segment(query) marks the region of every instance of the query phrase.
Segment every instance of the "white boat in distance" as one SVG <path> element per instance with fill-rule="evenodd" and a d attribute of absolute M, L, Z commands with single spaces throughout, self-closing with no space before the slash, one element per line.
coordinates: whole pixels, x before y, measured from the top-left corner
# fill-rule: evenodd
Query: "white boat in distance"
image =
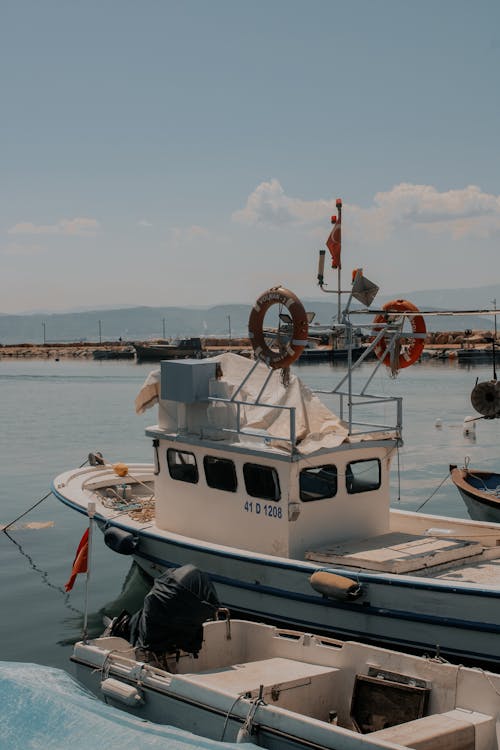
<path fill-rule="evenodd" d="M 391 509 L 388 474 L 402 434 L 402 401 L 369 393 L 373 372 L 355 392 L 352 374 L 372 349 L 379 359 L 375 366 L 405 367 L 416 359 L 425 339 L 425 327 L 416 307 L 399 299 L 376 312 L 373 343 L 355 363 L 349 357 L 347 371 L 328 395 L 339 399 L 337 417 L 293 374 L 285 388 L 268 350 L 262 349 L 263 336 L 254 338 L 255 353 L 266 361 L 252 361 L 230 354 L 208 360 L 164 361 L 146 382 L 135 404 L 139 411 L 158 402 L 158 423 L 145 431 L 153 444 L 153 464 L 110 465 L 98 456 L 89 467 L 67 470 L 53 481 L 53 492 L 64 504 L 85 515 L 89 503 L 96 503 L 95 519 L 112 550 L 131 555 L 153 577 L 166 568 L 191 563 L 210 575 L 223 605 L 245 617 L 356 640 L 361 639 L 405 650 L 432 653 L 439 651 L 451 658 L 500 666 L 500 525 Z M 293 317 L 293 337 L 287 350 L 274 357 L 280 364 L 293 362 L 305 343 L 297 297 L 278 287 L 262 296 L 253 308 L 253 324 L 267 304 L 281 303 Z M 375 409 L 394 405 L 393 424 L 381 424 Z M 348 338 L 351 330 L 349 304 L 344 314 Z M 413 333 L 403 333 L 403 322 L 410 320 Z"/>
<path fill-rule="evenodd" d="M 218 620 L 203 624 L 203 644 L 197 655 L 182 651 L 164 657 L 159 664 L 134 648 L 127 639 L 110 635 L 76 643 L 72 658 L 78 680 L 111 705 L 158 724 L 168 724 L 217 741 L 246 742 L 274 750 L 402 750 L 409 747 L 430 750 L 498 750 L 497 727 L 500 708 L 500 675 L 448 663 L 441 659 L 413 656 L 354 642 L 346 642 L 242 620 Z"/>

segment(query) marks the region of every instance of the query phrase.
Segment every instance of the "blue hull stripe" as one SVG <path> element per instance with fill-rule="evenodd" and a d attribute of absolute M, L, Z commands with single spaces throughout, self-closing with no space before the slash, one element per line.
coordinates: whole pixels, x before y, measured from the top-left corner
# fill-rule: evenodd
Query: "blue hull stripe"
<path fill-rule="evenodd" d="M 354 612 L 358 615 L 369 615 L 427 624 L 442 627 L 471 630 L 478 632 L 500 634 L 500 625 L 460 619 L 374 607 L 367 603 L 353 603 L 332 601 L 323 597 L 292 592 L 273 587 L 249 583 L 207 571 L 214 582 L 237 589 L 246 590 L 280 599 L 303 602 L 314 606 Z M 478 598 L 500 598 L 499 593 L 488 589 L 467 589 L 460 586 L 438 585 L 432 583 L 416 581 L 406 581 L 401 578 L 326 567 L 318 565 L 315 569 L 311 563 L 299 564 L 265 560 L 257 557 L 253 559 L 239 554 L 209 549 L 200 544 L 178 542 L 150 532 L 132 530 L 139 536 L 184 549 L 188 552 L 192 550 L 210 556 L 242 561 L 251 564 L 307 574 L 313 570 L 326 569 L 371 585 L 390 586 L 394 589 L 401 588 L 434 591 L 444 595 L 451 593 Z M 171 567 L 179 564 L 137 551 L 134 556 L 163 567 Z M 52 486 L 53 494 L 66 505 L 86 516 L 86 511 L 63 496 Z M 96 521 L 128 531 L 129 527 L 96 514 Z M 304 625 L 318 629 L 318 621 L 309 622 L 305 621 Z M 259 615 L 265 617 L 267 613 L 249 610 L 249 614 Z M 348 633 L 363 635 L 363 631 L 346 631 Z M 454 651 L 454 653 L 468 655 L 473 652 Z M 392 636 L 387 642 L 397 642 Z M 299 622 L 295 618 L 289 622 Z M 400 641 L 404 644 L 414 642 Z M 485 654 L 476 654 L 484 658 Z M 427 644 L 414 644 L 422 646 Z M 338 628 L 338 632 L 344 629 Z"/>

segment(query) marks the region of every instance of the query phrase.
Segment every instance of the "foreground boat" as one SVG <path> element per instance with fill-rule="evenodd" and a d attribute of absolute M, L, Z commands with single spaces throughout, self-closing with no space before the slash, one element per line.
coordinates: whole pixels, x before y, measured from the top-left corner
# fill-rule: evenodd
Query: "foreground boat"
<path fill-rule="evenodd" d="M 464 501 L 471 518 L 481 521 L 500 523 L 500 473 L 471 469 L 467 466 L 461 468 L 450 464 L 450 474 L 453 482 L 459 491 Z"/>
<path fill-rule="evenodd" d="M 205 576 L 189 566 L 162 575 L 144 601 L 144 608 L 124 621 L 123 615 L 111 624 L 109 635 L 76 643 L 72 657 L 78 680 L 107 702 L 140 718 L 194 732 L 209 739 L 230 742 L 250 742 L 275 750 L 325 748 L 336 750 L 360 750 L 418 748 L 429 750 L 497 750 L 496 724 L 500 713 L 500 676 L 443 662 L 441 658 L 422 658 L 352 642 L 345 642 L 241 620 L 210 621 L 203 624 L 199 640 L 186 650 L 179 648 L 179 638 L 186 643 L 196 630 L 198 621 L 192 609 L 214 605 L 214 597 Z M 178 626 L 181 621 L 189 635 L 188 639 Z"/>

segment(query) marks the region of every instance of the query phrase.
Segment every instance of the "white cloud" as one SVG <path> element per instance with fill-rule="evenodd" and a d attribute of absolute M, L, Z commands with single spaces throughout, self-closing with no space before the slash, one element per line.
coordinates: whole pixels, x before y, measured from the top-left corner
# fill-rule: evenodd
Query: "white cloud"
<path fill-rule="evenodd" d="M 147 228 L 152 228 L 153 226 L 154 225 L 150 222 L 144 219 L 138 221 L 138 226 L 144 227 Z"/>
<path fill-rule="evenodd" d="M 500 197 L 482 192 L 480 188 L 472 185 L 462 189 L 440 192 L 433 186 L 402 183 L 388 191 L 375 194 L 372 205 L 367 208 L 344 203 L 344 210 L 350 219 L 345 229 L 360 241 L 386 239 L 398 226 L 417 227 L 432 232 L 444 232 L 454 237 L 472 236 L 486 238 L 500 231 Z M 328 230 L 330 216 L 336 212 L 334 198 L 309 201 L 287 196 L 278 180 L 273 179 L 268 182 L 262 182 L 249 196 L 244 208 L 233 213 L 233 220 L 249 224 L 273 226 L 301 225 L 315 233 Z"/>
<path fill-rule="evenodd" d="M 263 224 L 280 226 L 292 223 L 299 223 L 304 224 L 319 221 L 328 216 L 335 210 L 335 200 L 306 201 L 301 199 L 287 197 L 278 179 L 272 179 L 268 182 L 262 182 L 250 195 L 244 208 L 233 213 L 233 220 L 244 223 L 253 224 Z"/>
<path fill-rule="evenodd" d="M 472 185 L 462 189 L 440 192 L 432 186 L 402 183 L 386 193 L 377 193 L 374 198 L 374 208 L 372 212 L 378 215 L 379 223 L 385 224 L 387 231 L 399 224 L 408 224 L 423 228 L 433 232 L 442 231 L 450 233 L 455 237 L 461 237 L 465 235 L 487 237 L 500 230 L 500 197 L 482 192 L 479 187 Z"/>
<path fill-rule="evenodd" d="M 12 235 L 24 234 L 37 235 L 54 235 L 77 236 L 93 236 L 99 227 L 99 223 L 96 219 L 81 217 L 76 217 L 72 219 L 61 219 L 54 224 L 48 225 L 36 225 L 31 222 L 20 222 L 9 229 L 8 233 Z"/>

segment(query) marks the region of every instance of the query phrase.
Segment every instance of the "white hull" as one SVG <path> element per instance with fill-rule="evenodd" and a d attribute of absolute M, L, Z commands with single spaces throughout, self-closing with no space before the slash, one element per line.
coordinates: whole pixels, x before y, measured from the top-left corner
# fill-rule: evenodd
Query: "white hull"
<path fill-rule="evenodd" d="M 331 569 L 337 574 L 359 580 L 365 591 L 364 597 L 353 602 L 342 602 L 320 596 L 310 587 L 309 578 L 320 566 L 286 560 L 266 561 L 238 559 L 238 555 L 219 555 L 192 545 L 180 546 L 148 537 L 141 542 L 142 553 L 134 556 L 138 564 L 150 575 L 155 575 L 161 569 L 190 562 L 206 572 L 214 582 L 223 605 L 252 619 L 274 622 L 308 630 L 312 629 L 339 637 L 366 639 L 398 648 L 433 654 L 440 650 L 449 657 L 477 662 L 491 662 L 500 667 L 500 592 L 479 587 L 457 586 L 456 581 L 445 582 L 413 577 L 393 576 L 374 573 L 357 573 L 352 570 L 339 568 Z"/>
<path fill-rule="evenodd" d="M 101 509 L 95 516 L 101 529 L 105 524 L 130 532 L 138 537 L 139 543 L 134 555 L 135 560 L 149 574 L 155 576 L 165 568 L 191 563 L 208 574 L 215 585 L 221 602 L 231 610 L 253 619 L 278 623 L 346 638 L 358 638 L 402 649 L 433 654 L 438 650 L 449 658 L 500 666 L 500 561 L 493 559 L 454 568 L 444 566 L 424 575 L 398 574 L 356 570 L 338 565 L 333 566 L 305 560 L 293 560 L 209 543 L 157 529 L 154 523 L 142 524 Z M 492 540 L 492 535 L 500 537 L 500 527 L 469 521 L 391 511 L 391 525 L 423 535 L 426 529 L 436 529 L 441 532 Z M 355 601 L 341 601 L 318 594 L 310 585 L 310 575 L 321 569 L 332 570 L 361 584 L 363 594 Z M 97 470 L 88 469 L 62 475 L 54 482 L 54 493 L 63 503 L 86 515 L 89 494 L 70 490 L 73 477 Z M 138 474 L 138 467 L 131 467 L 132 473 Z M 496 555 L 497 546 L 492 546 L 492 554 Z M 149 467 L 142 466 L 142 471 L 146 473 Z"/>
<path fill-rule="evenodd" d="M 433 750 L 448 747 L 476 750 L 498 750 L 496 727 L 499 710 L 499 676 L 480 671 L 350 642 L 343 643 L 237 620 L 230 623 L 212 622 L 205 624 L 203 645 L 198 658 L 182 653 L 168 661 L 168 671 L 152 664 L 136 661 L 134 650 L 121 638 L 107 637 L 76 644 L 73 655 L 77 678 L 96 694 L 115 706 L 146 720 L 177 726 L 216 741 L 241 742 L 241 731 L 246 722 L 246 741 L 274 750 L 325 748 L 333 750 L 400 750 L 404 747 L 424 747 Z"/>

